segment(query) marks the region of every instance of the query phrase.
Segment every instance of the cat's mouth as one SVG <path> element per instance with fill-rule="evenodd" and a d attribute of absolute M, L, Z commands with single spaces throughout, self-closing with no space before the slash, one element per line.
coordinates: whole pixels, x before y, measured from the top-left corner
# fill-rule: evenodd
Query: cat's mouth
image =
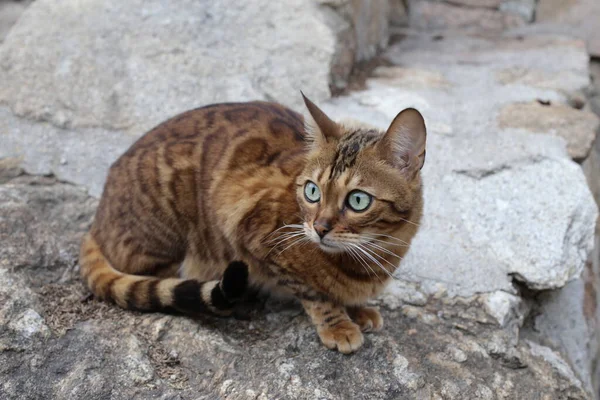
<path fill-rule="evenodd" d="M 322 251 L 332 254 L 336 254 L 346 252 L 345 246 L 341 243 L 334 240 L 328 235 L 321 238 L 315 231 L 315 230 L 306 223 L 304 225 L 304 230 L 305 234 L 313 243 L 317 244 Z"/>

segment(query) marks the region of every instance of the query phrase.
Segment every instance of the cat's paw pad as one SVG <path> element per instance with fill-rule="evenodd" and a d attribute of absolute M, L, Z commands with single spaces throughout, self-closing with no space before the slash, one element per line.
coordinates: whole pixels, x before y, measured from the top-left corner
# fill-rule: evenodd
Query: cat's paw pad
<path fill-rule="evenodd" d="M 378 309 L 371 307 L 361 307 L 355 309 L 350 312 L 351 317 L 356 324 L 360 327 L 361 331 L 366 332 L 378 331 L 382 329 L 383 325 L 383 319 Z"/>
<path fill-rule="evenodd" d="M 318 334 L 323 344 L 330 349 L 336 349 L 342 353 L 347 354 L 354 352 L 361 347 L 364 341 L 364 338 L 358 325 L 351 321 L 343 321 L 331 326 L 329 326 L 319 329 Z"/>

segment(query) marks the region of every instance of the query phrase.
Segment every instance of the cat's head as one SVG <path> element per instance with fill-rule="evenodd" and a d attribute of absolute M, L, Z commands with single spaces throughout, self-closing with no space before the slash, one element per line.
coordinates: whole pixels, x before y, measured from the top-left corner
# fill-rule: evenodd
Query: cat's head
<path fill-rule="evenodd" d="M 306 166 L 297 179 L 297 198 L 304 222 L 304 233 L 312 241 L 319 244 L 322 250 L 331 253 L 346 252 L 352 254 L 357 245 L 375 246 L 385 243 L 394 243 L 392 238 L 403 240 L 398 233 L 408 224 L 417 224 L 422 212 L 422 195 L 420 171 L 425 161 L 426 127 L 422 116 L 417 110 L 410 108 L 399 113 L 386 131 L 356 123 L 337 123 L 332 120 L 310 100 L 304 97 L 305 103 L 312 118 L 307 118 L 307 129 L 311 143 Z M 408 226 L 412 236 L 417 230 Z"/>

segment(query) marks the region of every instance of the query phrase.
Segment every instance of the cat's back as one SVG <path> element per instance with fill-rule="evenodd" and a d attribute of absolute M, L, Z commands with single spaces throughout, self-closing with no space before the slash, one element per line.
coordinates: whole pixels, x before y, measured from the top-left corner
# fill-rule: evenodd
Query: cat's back
<path fill-rule="evenodd" d="M 148 150 L 155 150 L 162 147 L 166 153 L 174 153 L 179 155 L 181 149 L 194 145 L 209 149 L 218 143 L 231 145 L 242 144 L 248 140 L 255 142 L 262 137 L 273 145 L 282 144 L 292 146 L 304 142 L 304 120 L 302 115 L 284 106 L 277 103 L 258 101 L 250 102 L 228 103 L 213 104 L 181 113 L 161 123 L 141 137 L 123 154 L 122 158 L 130 157 Z"/>
<path fill-rule="evenodd" d="M 182 113 L 160 124 L 139 138 L 110 168 L 97 216 L 97 225 L 107 226 L 125 215 L 147 215 L 148 211 L 170 226 L 178 226 L 197 219 L 199 215 L 198 202 L 200 196 L 207 201 L 216 186 L 225 181 L 234 185 L 250 176 L 256 175 L 258 169 L 271 170 L 265 174 L 292 177 L 302 166 L 302 155 L 306 152 L 304 121 L 302 115 L 277 103 L 255 101 L 251 102 L 213 104 Z"/>

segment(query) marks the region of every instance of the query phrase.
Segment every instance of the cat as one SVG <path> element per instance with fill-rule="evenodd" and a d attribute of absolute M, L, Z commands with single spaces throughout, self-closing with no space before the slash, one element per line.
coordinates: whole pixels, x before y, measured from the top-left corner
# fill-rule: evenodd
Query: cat
<path fill-rule="evenodd" d="M 364 342 L 363 332 L 380 330 L 384 322 L 378 310 L 364 305 L 385 287 L 417 232 L 423 209 L 421 170 L 425 159 L 426 128 L 422 115 L 412 107 L 399 113 L 386 131 L 354 123 L 336 123 L 302 93 L 309 119 L 275 102 L 217 103 L 186 112 L 162 123 L 141 137 L 111 166 L 93 224 L 83 239 L 80 255 L 81 276 L 97 297 L 114 301 L 121 307 L 146 311 L 211 312 L 228 316 L 249 285 L 298 298 L 312 321 L 324 346 L 347 354 L 357 350 Z"/>

